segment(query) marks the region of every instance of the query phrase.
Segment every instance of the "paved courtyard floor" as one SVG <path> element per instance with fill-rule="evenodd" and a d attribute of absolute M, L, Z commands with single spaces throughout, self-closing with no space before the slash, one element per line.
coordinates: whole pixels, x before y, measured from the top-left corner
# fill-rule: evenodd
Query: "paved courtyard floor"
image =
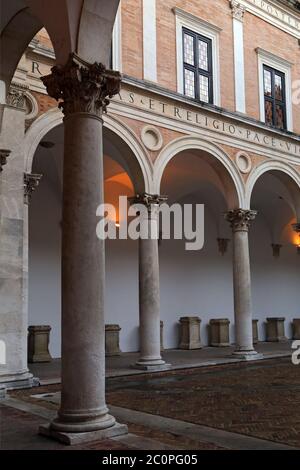
<path fill-rule="evenodd" d="M 119 421 L 127 424 L 129 428 L 129 435 L 81 446 L 74 446 L 78 449 L 139 449 L 148 450 L 179 449 L 209 450 L 236 449 L 283 449 L 300 448 L 300 366 L 293 365 L 289 357 L 279 357 L 262 361 L 233 363 L 169 371 L 161 373 L 111 377 L 107 379 L 107 401 L 112 413 Z M 51 384 L 28 390 L 9 391 L 7 398 L 0 402 L 1 422 L 1 449 L 55 449 L 70 450 L 70 448 L 47 439 L 37 434 L 38 425 L 47 422 L 55 416 L 60 400 L 60 384 Z"/>

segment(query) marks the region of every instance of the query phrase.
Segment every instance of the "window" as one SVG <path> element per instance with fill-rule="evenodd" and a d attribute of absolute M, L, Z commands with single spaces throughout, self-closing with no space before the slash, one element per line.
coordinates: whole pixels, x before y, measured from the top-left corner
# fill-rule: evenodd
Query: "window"
<path fill-rule="evenodd" d="M 220 28 L 196 16 L 175 7 L 173 11 L 175 15 L 176 23 L 176 52 L 177 74 L 177 92 L 184 95 L 218 106 L 221 106 L 220 87 L 219 41 Z"/>
<path fill-rule="evenodd" d="M 259 92 L 260 114 L 260 120 L 268 125 L 274 126 L 279 129 L 286 130 L 293 132 L 293 117 L 292 94 L 292 68 L 294 64 L 281 57 L 277 56 L 272 53 L 261 48 L 257 48 L 259 79 Z"/>
<path fill-rule="evenodd" d="M 207 103 L 213 103 L 213 75 L 212 52 L 212 41 L 208 38 L 183 27 L 183 66 L 184 94 L 189 97 L 194 98 Z"/>
<path fill-rule="evenodd" d="M 266 124 L 275 126 L 281 129 L 287 129 L 286 118 L 285 77 L 284 73 L 280 72 L 277 70 L 268 66 L 264 65 L 263 67 L 264 89 L 264 97 L 265 119 Z"/>

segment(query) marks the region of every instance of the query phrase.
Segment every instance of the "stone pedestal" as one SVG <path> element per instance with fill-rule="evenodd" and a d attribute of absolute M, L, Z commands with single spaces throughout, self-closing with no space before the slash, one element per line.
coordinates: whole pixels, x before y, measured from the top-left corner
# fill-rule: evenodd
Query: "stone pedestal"
<path fill-rule="evenodd" d="M 105 355 L 108 356 L 118 356 L 122 353 L 121 352 L 119 345 L 119 333 L 121 329 L 119 325 L 111 324 L 107 324 L 109 325 L 105 325 Z"/>
<path fill-rule="evenodd" d="M 285 318 L 283 317 L 271 317 L 267 318 L 267 341 L 270 342 L 286 342 L 287 340 L 286 336 L 285 335 L 285 325 L 284 327 Z"/>
<path fill-rule="evenodd" d="M 210 323 L 210 345 L 214 347 L 225 347 L 230 346 L 229 333 L 229 327 L 230 321 L 227 319 L 211 319 L 209 325 Z"/>
<path fill-rule="evenodd" d="M 300 340 L 300 318 L 296 319 L 293 319 L 292 325 L 293 335 L 293 339 L 296 340 Z"/>
<path fill-rule="evenodd" d="M 253 339 L 253 344 L 257 344 L 258 342 L 258 321 L 257 319 L 253 319 L 252 322 Z"/>
<path fill-rule="evenodd" d="M 160 349 L 162 353 L 164 350 L 163 334 L 164 325 L 163 321 L 160 321 Z"/>
<path fill-rule="evenodd" d="M 196 349 L 201 349 L 202 347 L 200 339 L 200 325 L 201 321 L 199 317 L 181 317 L 179 321 L 180 323 L 180 340 L 179 349 L 191 350 Z"/>
<path fill-rule="evenodd" d="M 52 358 L 49 352 L 49 341 L 51 326 L 47 325 L 40 325 L 36 326 L 28 326 L 28 362 L 32 363 L 51 362 Z"/>

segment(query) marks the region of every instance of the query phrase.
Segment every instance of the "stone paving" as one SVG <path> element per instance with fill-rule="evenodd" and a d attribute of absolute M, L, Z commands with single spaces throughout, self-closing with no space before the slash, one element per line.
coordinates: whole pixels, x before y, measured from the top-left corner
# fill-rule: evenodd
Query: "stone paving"
<path fill-rule="evenodd" d="M 271 360 L 214 366 L 127 377 L 115 377 L 107 380 L 107 400 L 114 410 L 124 410 L 123 417 L 128 415 L 129 436 L 121 439 L 113 439 L 79 448 L 114 449 L 138 448 L 145 449 L 196 449 L 247 448 L 245 435 L 257 439 L 258 448 L 263 448 L 268 440 L 270 445 L 285 445 L 300 448 L 300 366 L 293 366 L 289 358 L 278 358 Z M 46 422 L 45 418 L 31 414 L 35 412 L 30 407 L 43 408 L 46 413 L 55 413 L 58 406 L 60 384 L 10 392 L 8 397 L 29 407 L 26 412 L 1 405 L 1 425 L 2 429 L 1 448 L 34 448 L 65 449 L 66 447 L 37 435 L 38 424 Z M 176 428 L 159 427 L 164 420 L 173 423 L 193 423 L 201 429 L 200 438 L 196 438 L 192 433 L 176 432 Z M 219 433 L 222 429 L 228 437 L 226 445 L 222 445 L 222 440 L 214 439 L 213 433 Z M 130 410 L 137 410 L 140 419 L 136 421 L 130 418 Z M 152 426 L 145 413 L 156 416 L 156 425 Z M 212 438 L 204 439 L 206 429 Z M 232 446 L 238 437 L 240 443 Z"/>

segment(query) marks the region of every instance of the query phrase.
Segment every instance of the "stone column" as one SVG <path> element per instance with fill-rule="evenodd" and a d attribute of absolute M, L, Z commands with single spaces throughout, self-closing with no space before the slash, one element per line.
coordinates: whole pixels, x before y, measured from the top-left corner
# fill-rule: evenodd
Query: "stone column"
<path fill-rule="evenodd" d="M 70 444 L 109 437 L 127 432 L 126 426 L 118 425 L 108 411 L 105 400 L 105 336 L 104 313 L 104 241 L 96 237 L 96 208 L 104 202 L 103 189 L 103 169 L 102 114 L 109 103 L 108 99 L 119 92 L 121 76 L 118 72 L 108 70 L 101 64 L 88 64 L 73 53 L 64 67 L 52 67 L 52 74 L 42 78 L 49 95 L 60 101 L 59 107 L 63 110 L 64 116 L 63 220 L 62 225 L 62 382 L 61 403 L 57 418 L 48 426 L 40 427 L 40 432 Z"/>
<path fill-rule="evenodd" d="M 248 234 L 251 221 L 255 219 L 257 212 L 249 210 L 237 209 L 228 212 L 225 216 L 226 220 L 230 223 L 233 233 L 233 267 L 234 301 L 235 327 L 235 340 L 236 348 L 234 354 L 244 359 L 256 359 L 258 355 L 253 346 L 252 319 L 251 279 L 250 270 L 249 242 Z"/>
<path fill-rule="evenodd" d="M 171 367 L 162 360 L 160 345 L 160 296 L 159 273 L 158 236 L 158 220 L 159 206 L 166 198 L 155 195 L 150 195 L 146 193 L 131 199 L 131 203 L 145 206 L 147 210 L 143 211 L 140 215 L 141 221 L 141 228 L 139 240 L 139 314 L 140 324 L 139 328 L 140 344 L 140 357 L 134 367 L 146 370 L 152 370 L 165 369 Z"/>

